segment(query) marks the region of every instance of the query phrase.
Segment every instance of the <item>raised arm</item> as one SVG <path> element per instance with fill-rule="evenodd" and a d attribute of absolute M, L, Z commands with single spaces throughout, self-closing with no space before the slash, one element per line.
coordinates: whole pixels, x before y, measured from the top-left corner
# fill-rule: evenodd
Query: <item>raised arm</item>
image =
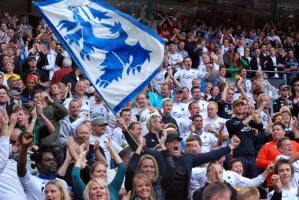
<path fill-rule="evenodd" d="M 94 146 L 95 153 L 98 161 L 100 161 L 107 164 L 106 158 L 105 157 L 100 150 L 101 146 L 100 148 L 100 144 L 99 140 L 96 140 Z"/>
<path fill-rule="evenodd" d="M 69 151 L 69 148 L 67 148 L 66 152 L 66 156 L 63 163 L 59 169 L 58 169 L 57 173 L 60 177 L 64 177 L 66 174 L 67 170 L 69 166 L 72 162 L 72 157 Z"/>
<path fill-rule="evenodd" d="M 32 132 L 24 132 L 21 139 L 21 147 L 18 160 L 17 167 L 17 172 L 19 177 L 24 177 L 27 171 L 26 167 L 27 161 L 27 152 L 29 147 L 32 143 L 32 141 L 33 137 Z"/>
<path fill-rule="evenodd" d="M 229 86 L 228 83 L 226 83 L 221 95 L 221 100 L 222 102 L 226 102 L 227 95 L 227 91 Z"/>
<path fill-rule="evenodd" d="M 5 111 L 1 111 L 0 113 L 1 125 L 0 142 L 0 174 L 2 173 L 9 159 L 9 141 L 11 133 L 11 131 L 8 131 L 8 123 L 9 119 L 7 114 Z"/>
<path fill-rule="evenodd" d="M 192 155 L 193 159 L 192 164 L 193 167 L 196 167 L 203 164 L 208 163 L 208 162 L 217 160 L 223 156 L 229 153 L 236 148 L 237 148 L 240 143 L 240 139 L 236 136 L 234 135 L 231 139 L 231 143 L 229 146 L 218 149 L 207 153 L 201 153 Z"/>
<path fill-rule="evenodd" d="M 118 166 L 117 167 L 117 171 L 115 176 L 111 183 L 110 182 L 109 187 L 118 193 L 119 193 L 120 190 L 126 173 L 126 167 L 119 155 L 116 153 L 112 146 L 112 143 L 111 138 L 108 138 L 107 147 L 112 157 Z"/>
<path fill-rule="evenodd" d="M 71 175 L 73 183 L 78 191 L 81 198 L 83 199 L 83 196 L 84 190 L 86 186 L 82 179 L 81 180 L 80 173 L 81 169 L 85 168 L 86 166 L 87 161 L 86 158 L 87 151 L 86 144 L 82 144 L 80 147 L 80 153 L 77 160 L 76 161 L 74 167 L 73 167 Z"/>
<path fill-rule="evenodd" d="M 116 120 L 118 122 L 116 123 L 120 125 L 118 126 L 122 129 L 124 136 L 125 134 L 125 139 L 126 139 L 129 145 L 132 149 L 134 152 L 137 149 L 138 145 L 136 141 L 135 140 L 132 135 L 127 128 L 127 126 L 125 124 L 124 120 L 118 117 Z"/>
<path fill-rule="evenodd" d="M 233 185 L 234 188 L 234 186 L 247 187 L 252 186 L 256 186 L 256 187 L 262 184 L 270 173 L 273 173 L 274 164 L 270 164 L 263 173 L 256 177 L 251 179 L 245 177 L 238 174 L 234 172 L 233 172 L 236 177 L 236 185 Z"/>
<path fill-rule="evenodd" d="M 118 165 L 123 162 L 121 158 L 120 157 L 113 148 L 112 146 L 112 142 L 111 138 L 108 138 L 107 147 L 110 153 L 112 158 L 116 163 Z"/>
<path fill-rule="evenodd" d="M 45 116 L 43 112 L 42 104 L 43 103 L 39 102 L 36 101 L 35 103 L 36 107 L 36 111 L 38 115 L 44 124 L 47 128 L 50 133 L 51 133 L 55 132 L 55 128 L 51 121 Z"/>

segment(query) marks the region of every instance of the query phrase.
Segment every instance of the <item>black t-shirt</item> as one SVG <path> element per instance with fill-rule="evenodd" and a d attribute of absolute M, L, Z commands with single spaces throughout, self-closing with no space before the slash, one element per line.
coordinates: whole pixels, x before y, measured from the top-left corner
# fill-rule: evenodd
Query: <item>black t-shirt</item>
<path fill-rule="evenodd" d="M 144 136 L 144 137 L 146 141 L 146 147 L 150 148 L 154 148 L 155 146 L 159 144 L 159 141 L 157 137 L 156 138 L 156 134 L 149 132 L 149 133 Z"/>
<path fill-rule="evenodd" d="M 177 159 L 174 159 L 176 170 L 172 180 L 169 184 L 169 186 L 167 190 L 167 193 L 166 200 L 177 200 L 186 199 L 184 198 L 188 196 L 188 187 L 186 187 L 188 184 L 188 173 L 186 169 L 185 164 L 181 156 Z"/>
<path fill-rule="evenodd" d="M 219 117 L 221 117 L 226 119 L 230 119 L 232 114 L 232 105 L 233 104 L 222 101 L 220 101 L 219 105 L 218 103 L 219 109 L 218 113 Z"/>
<path fill-rule="evenodd" d="M 292 98 L 289 97 L 287 100 L 287 101 L 281 97 L 277 98 L 273 103 L 273 109 L 274 113 L 279 112 L 281 107 L 284 106 L 288 106 L 291 112 L 293 111 L 293 103 Z"/>

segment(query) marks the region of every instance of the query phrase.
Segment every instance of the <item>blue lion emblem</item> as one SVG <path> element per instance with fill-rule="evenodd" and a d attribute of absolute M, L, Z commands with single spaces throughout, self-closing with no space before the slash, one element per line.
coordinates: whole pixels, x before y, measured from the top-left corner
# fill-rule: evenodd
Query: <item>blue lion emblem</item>
<path fill-rule="evenodd" d="M 98 65 L 103 67 L 104 73 L 96 79 L 96 84 L 100 87 L 105 88 L 110 85 L 114 81 L 119 81 L 122 77 L 123 72 L 125 65 L 127 68 L 126 75 L 140 73 L 142 66 L 146 61 L 150 62 L 150 55 L 151 51 L 144 49 L 138 41 L 135 45 L 130 45 L 125 42 L 128 37 L 128 35 L 123 28 L 121 22 L 116 22 L 113 24 L 102 23 L 101 20 L 112 18 L 106 14 L 108 13 L 86 6 L 93 18 L 90 17 L 82 7 L 68 7 L 72 12 L 74 21 L 61 20 L 58 25 L 61 30 L 66 29 L 67 33 L 64 37 L 70 45 L 74 44 L 79 46 L 79 40 L 83 38 L 83 47 L 80 52 L 80 56 L 83 60 L 88 59 L 88 61 L 97 48 L 98 49 L 107 52 L 102 63 Z M 93 22 L 100 26 L 107 29 L 112 34 L 119 36 L 116 38 L 99 38 L 94 35 L 93 27 L 91 22 Z M 84 20 L 80 14 L 79 9 L 85 14 L 86 18 Z M 95 22 L 96 19 L 99 22 Z"/>

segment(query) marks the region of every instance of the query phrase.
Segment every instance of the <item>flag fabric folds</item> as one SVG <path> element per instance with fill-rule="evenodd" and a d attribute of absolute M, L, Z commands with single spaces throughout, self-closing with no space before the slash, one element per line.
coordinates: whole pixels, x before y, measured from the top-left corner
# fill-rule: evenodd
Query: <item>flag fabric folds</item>
<path fill-rule="evenodd" d="M 125 104 L 132 99 L 148 84 L 158 71 L 159 67 L 163 60 L 164 50 L 164 42 L 154 31 L 142 24 L 132 17 L 119 11 L 111 6 L 100 0 L 47 0 L 40 2 L 35 2 L 34 4 L 47 23 L 51 28 L 58 39 L 60 41 L 84 74 L 90 81 L 113 112 L 118 113 Z"/>

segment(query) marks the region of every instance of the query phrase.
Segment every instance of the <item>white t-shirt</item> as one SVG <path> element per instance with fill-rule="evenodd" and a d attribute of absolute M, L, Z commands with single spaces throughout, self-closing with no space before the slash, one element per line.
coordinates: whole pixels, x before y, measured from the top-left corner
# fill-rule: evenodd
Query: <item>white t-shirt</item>
<path fill-rule="evenodd" d="M 179 54 L 177 53 L 171 54 L 170 52 L 169 57 L 169 64 L 172 65 L 176 65 L 181 62 L 183 61 L 183 57 Z"/>
<path fill-rule="evenodd" d="M 118 144 L 118 145 L 122 147 L 126 145 L 127 144 L 125 138 L 124 134 L 123 133 L 121 128 L 120 127 L 116 127 L 112 132 L 112 140 Z"/>
<path fill-rule="evenodd" d="M 179 125 L 179 127 L 180 137 L 183 138 L 187 137 L 190 131 L 190 127 L 192 124 L 192 120 L 189 118 L 185 118 L 184 121 L 183 119 Z"/>
<path fill-rule="evenodd" d="M 101 146 L 104 152 L 107 164 L 109 170 L 111 167 L 111 155 L 107 147 L 107 144 L 108 140 L 107 136 L 110 134 L 106 133 L 100 137 L 98 136 L 91 135 L 90 140 L 90 144 L 94 145 L 96 140 L 99 140 Z M 112 140 L 112 148 L 118 153 L 122 150 L 122 146 L 121 148 L 117 143 Z"/>
<path fill-rule="evenodd" d="M 167 72 L 165 69 L 163 70 L 158 72 L 155 77 L 154 77 L 152 81 L 154 90 L 158 92 L 160 95 L 161 90 L 161 86 L 165 81 L 165 75 Z"/>
<path fill-rule="evenodd" d="M 282 189 L 282 196 L 281 200 L 298 200 L 297 192 L 297 188 L 293 188 L 293 187 L 289 189 Z M 274 193 L 274 190 L 272 191 L 268 194 L 268 198 L 266 198 L 270 200 L 272 197 Z"/>
<path fill-rule="evenodd" d="M 0 200 L 25 200 L 26 196 L 23 190 L 21 183 L 17 174 L 17 162 L 11 159 L 7 159 L 9 158 L 9 145 L 9 137 L 7 136 L 0 136 Z"/>
<path fill-rule="evenodd" d="M 175 80 L 179 80 L 179 82 L 183 85 L 181 86 L 187 87 L 190 91 L 192 87 L 192 81 L 200 76 L 198 76 L 198 73 L 199 75 L 198 70 L 192 69 L 186 70 L 188 69 L 183 69 L 179 71 L 174 74 L 174 78 Z"/>
<path fill-rule="evenodd" d="M 171 114 L 172 117 L 176 120 L 177 124 L 180 124 L 182 120 L 186 120 L 185 119 L 190 117 L 190 113 L 189 113 L 187 104 L 181 102 L 179 103 L 173 102 L 173 106 Z"/>
<path fill-rule="evenodd" d="M 267 36 L 267 39 L 272 42 L 273 41 L 277 40 L 280 44 L 281 42 L 281 40 L 279 36 L 275 35 L 271 36 Z"/>
<path fill-rule="evenodd" d="M 218 117 L 214 119 L 208 118 L 204 119 L 203 123 L 203 127 L 207 126 L 205 125 L 210 125 L 212 126 L 214 130 L 219 130 L 222 124 L 224 124 L 224 128 L 222 132 L 223 135 L 228 135 L 228 131 L 225 124 L 226 124 L 227 119 L 221 118 L 222 117 Z"/>
<path fill-rule="evenodd" d="M 200 167 L 194 167 L 196 168 L 192 168 L 190 184 L 189 189 L 189 194 L 190 200 L 194 199 L 193 198 L 193 195 L 194 191 L 200 188 L 204 187 L 204 184 L 205 186 L 207 180 L 206 179 L 206 175 L 207 171 L 206 168 Z"/>
<path fill-rule="evenodd" d="M 247 178 L 236 173 L 237 172 L 229 171 L 225 171 L 223 175 L 223 179 L 228 183 L 230 183 L 232 187 L 247 187 L 254 186 L 256 187 L 262 184 L 265 180 L 262 175 L 260 175 L 252 179 Z"/>
<path fill-rule="evenodd" d="M 202 142 L 202 153 L 206 153 L 211 151 L 213 147 L 217 145 L 218 139 L 219 138 L 216 138 L 214 134 L 207 132 L 203 131 L 200 133 L 193 133 L 193 135 L 198 136 L 199 136 Z M 185 140 L 188 138 L 186 137 L 183 139 Z M 187 135 L 188 137 L 190 133 L 188 133 Z"/>
<path fill-rule="evenodd" d="M 198 102 L 198 103 L 200 110 L 200 115 L 201 115 L 203 119 L 207 118 L 207 110 L 208 102 L 204 100 L 200 99 Z"/>

